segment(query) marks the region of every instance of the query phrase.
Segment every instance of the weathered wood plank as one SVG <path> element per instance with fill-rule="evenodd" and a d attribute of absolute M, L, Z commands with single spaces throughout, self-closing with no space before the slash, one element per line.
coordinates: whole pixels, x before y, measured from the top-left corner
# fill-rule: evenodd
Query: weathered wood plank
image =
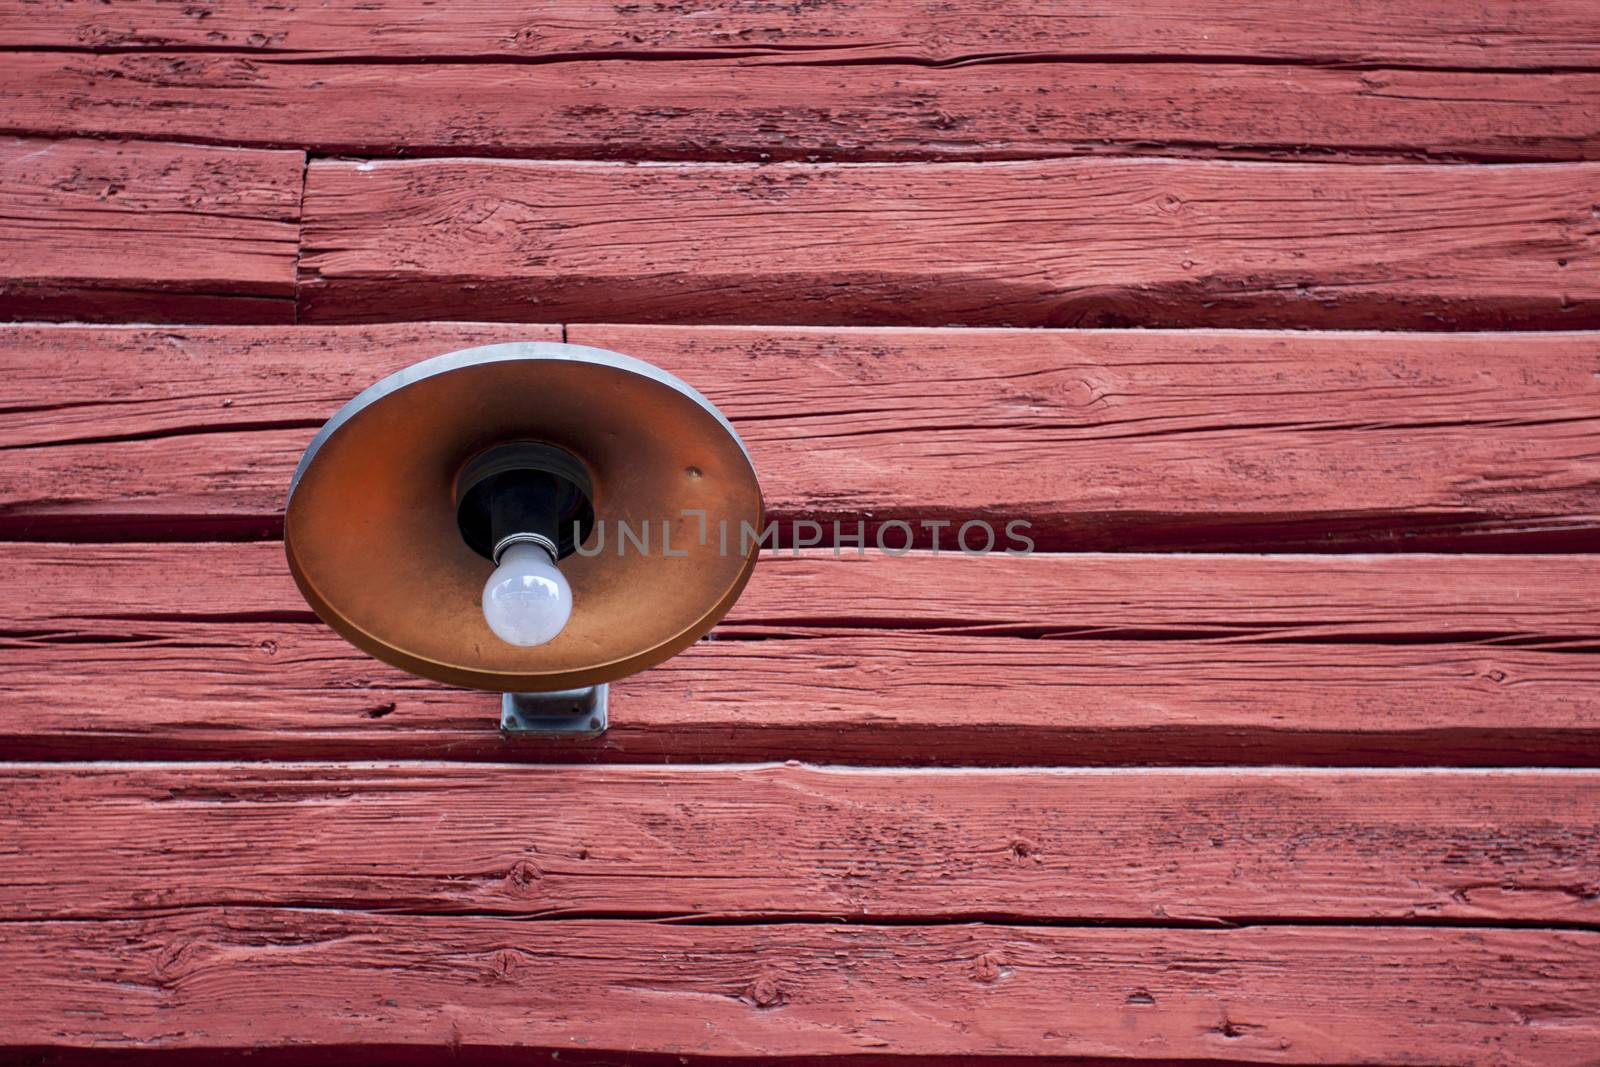
<path fill-rule="evenodd" d="M 304 161 L 302 153 L 160 144 L 12 139 L 0 140 L 0 188 L 5 189 L 5 225 L 0 228 L 0 318 L 21 319 L 267 322 L 293 322 L 299 207 Z"/>
<path fill-rule="evenodd" d="M 710 769 L 214 764 L 180 767 L 0 764 L 0 853 L 7 856 L 0 921 L 127 918 L 200 907 L 312 907 L 393 912 L 785 920 L 1237 923 L 1271 920 L 1589 924 L 1600 920 L 1600 772 L 1023 771 L 886 772 L 779 766 Z"/>
<path fill-rule="evenodd" d="M 518 341 L 561 341 L 560 325 L 441 322 L 417 322 L 363 326 L 313 327 L 0 325 L 0 368 L 14 399 L 0 428 L 0 448 L 37 450 L 59 443 L 94 439 L 192 435 L 196 430 L 305 429 L 320 427 L 339 407 L 383 376 L 420 360 L 473 346 Z"/>
<path fill-rule="evenodd" d="M 952 545 L 961 522 L 1027 520 L 1041 549 L 1591 549 L 1600 546 L 1600 387 L 1597 334 L 1466 336 L 700 328 L 574 327 L 568 338 L 637 355 L 685 377 L 729 414 L 752 450 L 771 514 L 784 522 L 819 521 L 827 544 L 859 522 L 897 548 L 905 532 L 882 524 L 907 521 L 924 547 L 934 534 L 920 523 L 950 521 L 940 543 Z M 370 328 L 212 329 L 0 328 L 0 367 L 13 397 L 0 430 L 0 536 L 11 538 L 191 539 L 277 536 L 288 478 L 316 427 L 363 387 L 414 360 L 475 344 L 560 336 L 554 327 L 425 324 Z"/>
<path fill-rule="evenodd" d="M 1493 549 L 1503 547 L 1589 548 L 1600 509 L 1600 334 L 1439 338 L 1431 336 L 993 331 L 721 329 L 574 325 L 568 340 L 624 351 L 678 370 L 729 412 L 753 450 L 771 508 L 780 515 L 877 525 L 895 518 L 1005 521 L 1025 517 L 1038 544 L 1052 549 L 1299 548 Z"/>
<path fill-rule="evenodd" d="M 7 380 L 11 398 L 0 431 L 0 485 L 0 537 L 109 536 L 119 539 L 281 536 L 283 503 L 294 467 L 313 434 L 344 403 L 379 378 L 414 362 L 465 347 L 512 341 L 560 341 L 560 326 L 423 323 L 350 328 L 0 326 L 0 374 Z"/>
<path fill-rule="evenodd" d="M 80 4 L 64 0 L 7 0 L 0 4 L 0 43 L 10 48 L 110 50 L 188 49 L 315 53 L 369 57 L 454 57 L 511 61 L 572 56 L 780 54 L 793 51 L 835 60 L 956 62 L 1154 57 L 1211 60 L 1233 58 L 1490 69 L 1600 67 L 1600 25 L 1585 0 L 1547 0 L 1536 5 L 1462 4 L 1448 0 L 1413 0 L 1378 17 L 1360 0 L 1258 0 L 1248 5 L 1222 0 L 1127 0 L 1104 10 L 1062 3 L 1026 10 L 982 0 L 957 4 L 939 0 L 834 0 L 828 4 L 758 5 L 725 1 L 696 4 L 693 12 L 661 4 L 617 4 L 602 0 L 560 0 L 525 10 L 480 0 L 440 5 L 423 0 L 378 0 L 331 11 L 271 0 L 179 6 L 163 3 Z"/>
<path fill-rule="evenodd" d="M 9 668 L 0 689 L 10 706 L 0 732 L 6 753 L 28 759 L 389 758 L 598 763 L 685 763 L 777 759 L 869 765 L 1006 765 L 1236 764 L 1536 766 L 1600 764 L 1600 715 L 1592 657 L 1493 645 L 1208 644 L 1202 641 L 971 639 L 877 628 L 743 632 L 760 640 L 711 640 L 612 688 L 612 728 L 598 741 L 542 744 L 507 740 L 499 734 L 497 697 L 427 684 L 365 657 L 323 627 L 300 623 L 207 621 L 80 624 L 0 637 Z"/>
<path fill-rule="evenodd" d="M 25 975 L 0 1003 L 2 1051 L 78 1060 L 117 1049 L 207 1055 L 231 1050 L 388 1064 L 464 1054 L 475 1062 L 526 1062 L 532 1054 L 656 1053 L 760 1058 L 893 1052 L 897 1058 L 978 1055 L 1347 1065 L 1416 1062 L 1535 1067 L 1588 1064 L 1600 1035 L 1600 934 L 1584 931 L 1283 927 L 1212 931 L 1065 929 L 977 926 L 680 926 L 622 921 L 529 922 L 487 917 L 378 916 L 318 911 L 221 909 L 142 920 L 8 924 L 0 959 L 6 973 Z"/>
<path fill-rule="evenodd" d="M 834 557 L 828 550 L 764 552 L 751 584 L 723 625 L 777 629 L 840 626 L 1055 638 L 1167 635 L 1234 641 L 1295 641 L 1385 644 L 1458 639 L 1537 647 L 1588 646 L 1600 629 L 1600 601 L 1593 595 L 1600 555 L 1468 556 L 1053 555 L 965 557 L 949 552 Z M 250 612 L 253 617 L 312 619 L 289 576 L 278 543 L 245 544 L 13 545 L 0 586 L 17 592 L 3 604 L 12 625 L 203 618 Z M 23 589 L 51 588 L 50 598 L 21 596 Z M 119 575 L 112 589 L 95 579 L 98 572 Z"/>
<path fill-rule="evenodd" d="M 12 545 L 0 584 L 0 645 L 7 658 L 0 746 L 15 758 L 407 758 L 563 762 L 703 762 L 776 759 L 875 764 L 1332 763 L 1346 765 L 1594 765 L 1600 761 L 1600 662 L 1592 655 L 1597 635 L 1597 557 L 990 557 L 768 558 L 715 638 L 613 688 L 612 729 L 592 742 L 510 742 L 499 735 L 496 698 L 429 684 L 368 658 L 313 621 L 273 544 L 108 546 Z"/>
<path fill-rule="evenodd" d="M 925 325 L 1325 326 L 1440 329 L 1583 328 L 1600 324 L 1600 229 L 1594 197 L 1600 166 L 1457 168 L 1414 166 L 1368 167 L 1101 159 L 962 165 L 631 165 L 448 160 L 313 163 L 309 170 L 301 267 L 303 318 L 326 322 L 453 316 L 500 320 Z"/>
<path fill-rule="evenodd" d="M 985 160 L 1116 154 L 1395 161 L 1421 158 L 1489 162 L 1550 162 L 1600 159 L 1600 72 L 1517 73 L 1428 70 L 1365 70 L 1235 63 L 1022 61 L 936 66 L 805 51 L 753 58 L 557 58 L 538 63 L 314 61 L 298 55 L 192 52 L 11 52 L 0 70 L 0 131 L 43 136 L 99 135 L 296 148 L 345 155 L 491 155 L 548 158 L 739 160 Z"/>

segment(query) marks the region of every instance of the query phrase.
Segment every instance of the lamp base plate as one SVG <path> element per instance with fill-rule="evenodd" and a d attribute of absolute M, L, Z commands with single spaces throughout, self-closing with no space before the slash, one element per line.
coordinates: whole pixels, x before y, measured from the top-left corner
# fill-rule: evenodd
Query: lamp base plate
<path fill-rule="evenodd" d="M 595 737 L 607 729 L 608 685 L 601 684 L 584 688 L 549 692 L 505 693 L 502 699 L 501 733 L 508 737 Z"/>

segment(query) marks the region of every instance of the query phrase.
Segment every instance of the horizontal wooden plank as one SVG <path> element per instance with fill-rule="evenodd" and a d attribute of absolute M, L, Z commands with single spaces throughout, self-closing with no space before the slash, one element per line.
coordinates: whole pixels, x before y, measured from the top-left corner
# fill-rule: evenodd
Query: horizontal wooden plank
<path fill-rule="evenodd" d="M 828 550 L 768 551 L 723 627 L 796 628 L 898 628 L 979 636 L 1012 634 L 1048 638 L 1166 635 L 1249 642 L 1411 643 L 1452 640 L 1501 642 L 1523 647 L 1588 647 L 1600 630 L 1600 600 L 1594 596 L 1600 555 L 1472 556 L 1425 555 L 1315 556 L 1085 554 L 969 557 L 949 552 L 834 557 Z M 12 565 L 0 579 L 15 595 L 4 601 L 4 616 L 13 626 L 238 616 L 310 619 L 276 543 L 245 544 L 17 544 L 6 551 Z M 21 596 L 22 590 L 50 588 L 51 597 Z M 119 575 L 110 588 L 95 578 L 104 572 Z"/>
<path fill-rule="evenodd" d="M 1028 519 L 1035 542 L 1049 549 L 1309 548 L 1470 549 L 1600 547 L 1592 533 L 1600 511 L 1600 376 L 1595 375 L 1598 334 L 1452 337 L 1297 333 L 724 329 L 573 325 L 568 340 L 623 351 L 668 367 L 696 383 L 730 415 L 753 451 L 773 512 L 833 522 L 908 520 Z"/>
<path fill-rule="evenodd" d="M 0 139 L 0 188 L 6 189 L 6 225 L 0 229 L 0 318 L 16 319 L 266 322 L 293 322 L 304 155 L 295 151 L 263 151 L 166 144 Z"/>
<path fill-rule="evenodd" d="M 10 48 L 113 50 L 183 49 L 315 53 L 370 57 L 455 57 L 509 61 L 570 56 L 779 54 L 798 51 L 838 61 L 982 61 L 1117 57 L 1225 58 L 1508 69 L 1600 66 L 1600 26 L 1585 0 L 1547 0 L 1536 5 L 1463 5 L 1446 0 L 1415 0 L 1378 18 L 1359 0 L 1259 0 L 1245 8 L 1228 0 L 1128 0 L 1101 11 L 1062 4 L 1019 10 L 985 0 L 957 4 L 941 0 L 834 0 L 828 4 L 755 5 L 727 0 L 697 4 L 691 13 L 667 5 L 565 0 L 522 10 L 482 0 L 440 6 L 424 0 L 376 0 L 329 12 L 265 0 L 186 8 L 158 2 L 85 5 L 63 0 L 7 0 L 0 4 L 1 44 Z"/>
<path fill-rule="evenodd" d="M 289 55 L 170 51 L 93 55 L 74 52 L 10 52 L 0 72 L 0 131 L 41 136 L 94 135 L 286 147 L 355 155 L 485 155 L 551 158 L 750 160 L 985 160 L 1116 154 L 1395 161 L 1421 158 L 1489 162 L 1550 162 L 1600 159 L 1600 71 L 1520 73 L 1431 70 L 1368 70 L 1214 62 L 1038 61 L 1025 55 L 1000 63 L 938 65 L 803 51 L 749 58 L 564 56 L 538 63 L 336 60 Z"/>
<path fill-rule="evenodd" d="M 499 734 L 497 697 L 427 684 L 364 656 L 323 627 L 286 621 L 70 624 L 0 638 L 10 663 L 2 691 L 13 705 L 0 730 L 8 754 L 36 759 L 395 758 L 601 763 L 672 763 L 789 758 L 850 764 L 1005 765 L 1245 764 L 1522 766 L 1600 764 L 1600 719 L 1593 657 L 1493 645 L 1210 644 L 1203 641 L 963 639 L 875 628 L 742 632 L 761 639 L 703 641 L 667 664 L 613 686 L 610 730 L 597 741 L 550 743 L 509 742 Z"/>
<path fill-rule="evenodd" d="M 15 492 L 0 491 L 0 536 L 105 536 L 122 538 L 281 536 L 283 505 L 292 471 L 315 431 L 348 400 L 383 376 L 414 362 L 466 347 L 513 341 L 560 341 L 560 326 L 425 323 L 355 328 L 0 326 L 0 372 L 10 381 L 12 396 L 0 435 L 0 482 Z"/>
<path fill-rule="evenodd" d="M 1600 378 L 1595 377 L 1596 334 L 1466 336 L 1196 332 L 969 331 L 572 326 L 568 338 L 644 357 L 686 378 L 728 413 L 753 452 L 771 515 L 787 524 L 816 520 L 827 543 L 863 523 L 869 540 L 899 546 L 906 532 L 883 524 L 907 521 L 922 546 L 931 548 L 934 522 L 951 522 L 940 543 L 950 546 L 962 521 L 1025 522 L 1040 549 L 1592 549 L 1600 547 Z M 0 429 L 0 537 L 140 539 L 278 536 L 286 484 L 314 429 L 360 389 L 415 360 L 475 344 L 561 336 L 553 326 L 419 325 L 282 329 L 9 327 L 0 329 L 0 367 L 13 396 Z"/>
<path fill-rule="evenodd" d="M 201 545 L 11 545 L 0 585 L 0 644 L 7 657 L 0 745 L 16 759 L 395 758 L 563 762 L 693 762 L 782 759 L 874 764 L 1328 763 L 1346 765 L 1594 765 L 1600 761 L 1600 660 L 1596 659 L 1598 557 L 1164 557 L 1112 556 L 797 558 L 765 557 L 742 599 L 714 635 L 664 665 L 613 685 L 611 730 L 591 741 L 508 741 L 499 734 L 496 697 L 426 683 L 368 658 L 316 623 L 291 583 L 277 544 Z"/>
<path fill-rule="evenodd" d="M 1583 931 L 1282 927 L 1216 931 L 1064 929 L 972 926 L 874 927 L 807 925 L 700 927 L 613 921 L 535 923 L 503 918 L 383 916 L 317 911 L 222 909 L 138 921 L 9 923 L 0 951 L 5 973 L 27 975 L 0 1003 L 0 1051 L 74 1061 L 119 1050 L 213 1056 L 230 1051 L 309 1062 L 413 1063 L 449 1055 L 493 1063 L 642 1052 L 755 1058 L 830 1055 L 1086 1057 L 1085 1062 L 1259 1062 L 1342 1065 L 1414 1062 L 1537 1067 L 1589 1064 L 1600 1033 L 1600 934 Z"/>
<path fill-rule="evenodd" d="M 1600 228 L 1594 194 L 1600 166 L 1444 168 L 1101 159 L 959 165 L 630 165 L 468 160 L 314 162 L 305 189 L 301 299 L 305 321 L 341 322 L 452 316 L 500 320 L 903 325 L 1140 326 L 1314 326 L 1435 329 L 1580 328 L 1600 326 Z"/>
<path fill-rule="evenodd" d="M 1272 920 L 1588 924 L 1600 921 L 1600 772 L 1024 771 L 885 772 L 781 766 L 691 769 L 464 766 L 451 764 L 131 766 L 0 764 L 1 852 L 7 856 L 0 921 L 128 917 L 199 907 L 316 907 L 390 912 L 772 920 L 930 921 L 1244 923 Z"/>

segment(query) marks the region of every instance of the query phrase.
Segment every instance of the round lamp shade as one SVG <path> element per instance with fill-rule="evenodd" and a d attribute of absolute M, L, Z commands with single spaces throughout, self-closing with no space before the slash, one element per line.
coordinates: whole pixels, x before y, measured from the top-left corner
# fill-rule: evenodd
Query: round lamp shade
<path fill-rule="evenodd" d="M 423 361 L 385 378 L 349 402 L 315 435 L 294 476 L 286 509 L 285 544 L 289 565 L 301 592 L 323 620 L 363 651 L 420 676 L 466 687 L 505 692 L 549 692 L 600 684 L 660 663 L 707 633 L 735 602 L 755 565 L 762 519 L 761 493 L 751 460 L 731 425 L 702 395 L 675 377 L 645 362 L 601 349 L 554 342 L 481 346 Z M 592 492 L 594 527 L 578 550 L 559 561 L 571 589 L 572 617 L 547 644 L 522 648 L 498 639 L 485 620 L 480 597 L 495 564 L 467 544 L 457 520 L 457 477 L 472 458 L 509 442 L 537 442 L 562 448 L 583 463 Z"/>

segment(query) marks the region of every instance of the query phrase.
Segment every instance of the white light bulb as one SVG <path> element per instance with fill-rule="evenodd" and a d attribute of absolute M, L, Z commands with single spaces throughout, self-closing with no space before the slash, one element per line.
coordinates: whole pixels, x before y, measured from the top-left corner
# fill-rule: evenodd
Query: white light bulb
<path fill-rule="evenodd" d="M 489 577 L 482 594 L 482 607 L 485 619 L 492 631 L 502 640 L 515 646 L 528 647 L 546 644 L 560 633 L 570 617 L 572 606 L 570 586 L 545 549 L 536 543 L 514 543 L 503 552 L 498 568 Z"/>

